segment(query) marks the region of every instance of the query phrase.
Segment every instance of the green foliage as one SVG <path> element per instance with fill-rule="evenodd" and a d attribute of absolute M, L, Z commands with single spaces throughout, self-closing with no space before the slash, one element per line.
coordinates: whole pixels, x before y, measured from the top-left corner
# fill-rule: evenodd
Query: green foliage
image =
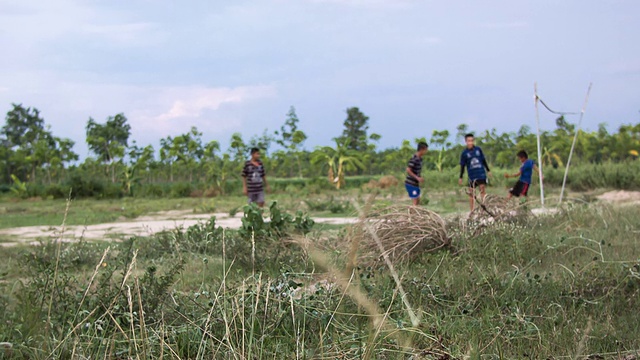
<path fill-rule="evenodd" d="M 350 150 L 362 152 L 367 150 L 367 131 L 369 127 L 368 124 L 369 117 L 365 115 L 358 107 L 351 107 L 346 110 L 347 116 L 344 122 L 344 129 L 341 137 L 342 138 L 347 149 Z"/>
<path fill-rule="evenodd" d="M 320 200 L 316 200 L 308 199 L 304 200 L 305 203 L 309 209 L 309 210 L 319 212 L 329 211 L 333 214 L 344 214 L 349 212 L 353 210 L 349 201 L 340 201 L 336 200 L 332 195 L 327 201 Z"/>
<path fill-rule="evenodd" d="M 11 192 L 16 196 L 22 198 L 26 197 L 27 193 L 27 187 L 26 183 L 20 181 L 16 176 L 12 174 L 11 177 L 13 183 L 10 189 Z"/>
<path fill-rule="evenodd" d="M 254 203 L 244 206 L 244 215 L 242 219 L 242 225 L 238 232 L 240 236 L 246 239 L 256 238 L 257 239 L 272 238 L 276 237 L 278 238 L 285 237 L 293 231 L 303 234 L 310 232 L 314 225 L 314 221 L 308 216 L 299 211 L 294 216 L 283 211 L 278 207 L 277 202 L 273 202 L 269 208 L 269 221 L 265 221 L 263 214 L 263 210 Z"/>

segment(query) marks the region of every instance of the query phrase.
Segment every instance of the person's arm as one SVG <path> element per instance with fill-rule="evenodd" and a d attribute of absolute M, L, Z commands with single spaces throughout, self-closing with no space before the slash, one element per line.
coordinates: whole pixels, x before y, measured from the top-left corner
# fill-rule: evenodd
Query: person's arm
<path fill-rule="evenodd" d="M 248 193 L 247 186 L 247 172 L 246 163 L 245 165 L 242 172 L 243 193 L 245 195 L 249 194 Z"/>
<path fill-rule="evenodd" d="M 505 177 L 508 178 L 515 177 L 519 177 L 522 173 L 521 171 L 517 171 L 519 172 L 515 174 L 505 174 Z"/>
<path fill-rule="evenodd" d="M 488 173 L 492 172 L 491 171 L 489 168 L 488 164 L 485 158 L 483 157 L 482 161 L 482 165 L 484 166 Z"/>
<path fill-rule="evenodd" d="M 484 154 L 482 150 L 483 149 L 480 149 L 481 157 L 482 155 L 482 160 L 481 162 L 483 166 L 486 170 L 489 176 L 491 176 L 491 171 L 489 167 Z"/>
<path fill-rule="evenodd" d="M 464 172 L 465 168 L 465 164 L 463 163 L 461 163 L 460 169 L 459 184 L 461 185 L 463 181 Z"/>
<path fill-rule="evenodd" d="M 539 169 L 538 169 L 537 165 L 534 164 L 533 167 L 533 171 L 534 169 L 535 174 L 539 175 L 541 181 L 544 180 L 544 175 L 540 173 Z"/>
<path fill-rule="evenodd" d="M 423 178 L 420 177 L 415 174 L 411 168 L 412 167 L 407 167 L 407 172 L 410 176 L 414 178 L 419 182 L 423 182 Z"/>

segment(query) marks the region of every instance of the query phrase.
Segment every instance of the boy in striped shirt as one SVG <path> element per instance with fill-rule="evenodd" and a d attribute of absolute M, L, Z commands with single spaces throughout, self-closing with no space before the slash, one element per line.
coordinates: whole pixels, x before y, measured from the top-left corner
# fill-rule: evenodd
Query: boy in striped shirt
<path fill-rule="evenodd" d="M 417 151 L 409 161 L 406 173 L 405 186 L 409 196 L 412 200 L 414 206 L 418 206 L 420 202 L 420 198 L 421 194 L 420 185 L 425 180 L 421 177 L 422 161 L 422 157 L 428 152 L 428 145 L 424 142 L 420 142 L 417 147 Z"/>
<path fill-rule="evenodd" d="M 261 155 L 259 148 L 251 148 L 251 159 L 245 162 L 242 174 L 243 180 L 243 192 L 248 198 L 248 203 L 256 203 L 259 207 L 263 207 L 265 202 L 265 187 L 268 188 L 265 170 L 263 164 L 260 160 Z"/>

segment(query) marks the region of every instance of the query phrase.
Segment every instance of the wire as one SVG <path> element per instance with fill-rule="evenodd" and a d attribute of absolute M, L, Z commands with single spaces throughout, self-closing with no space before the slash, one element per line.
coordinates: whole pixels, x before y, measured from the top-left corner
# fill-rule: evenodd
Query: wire
<path fill-rule="evenodd" d="M 550 108 L 540 97 L 537 97 L 537 101 L 538 99 L 540 102 L 546 109 L 552 113 L 559 115 L 577 115 L 580 113 L 572 112 L 565 112 L 555 111 Z"/>

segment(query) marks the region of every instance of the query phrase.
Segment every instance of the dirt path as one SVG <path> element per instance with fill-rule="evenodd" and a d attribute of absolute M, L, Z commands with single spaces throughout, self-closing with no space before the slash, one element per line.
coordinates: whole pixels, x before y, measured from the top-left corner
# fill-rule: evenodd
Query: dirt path
<path fill-rule="evenodd" d="M 4 240 L 0 246 L 12 246 L 22 243 L 32 243 L 41 238 L 61 239 L 65 241 L 75 241 L 80 239 L 97 240 L 119 239 L 129 236 L 149 236 L 155 233 L 180 227 L 186 228 L 216 216 L 216 223 L 225 228 L 238 229 L 241 225 L 241 214 L 233 217 L 223 213 L 203 214 L 195 214 L 187 210 L 183 211 L 173 210 L 145 215 L 132 220 L 82 226 L 68 226 L 63 229 L 61 226 L 32 226 L 4 229 L 0 230 L 0 238 Z M 627 204 L 640 204 L 640 192 L 620 191 L 611 191 L 598 196 L 599 200 L 606 203 Z M 338 217 L 334 218 L 313 218 L 319 224 L 333 224 L 337 225 L 354 223 L 357 219 L 353 217 Z M 531 209 L 534 215 L 553 214 L 558 209 L 550 208 Z"/>
<path fill-rule="evenodd" d="M 155 233 L 180 227 L 186 228 L 200 222 L 204 222 L 216 215 L 216 224 L 225 228 L 238 229 L 241 225 L 241 214 L 231 218 L 228 214 L 219 213 L 207 214 L 194 214 L 189 211 L 166 211 L 145 215 L 132 220 L 82 226 L 66 226 L 63 230 L 62 226 L 32 226 L 4 229 L 0 230 L 0 236 L 8 241 L 0 243 L 1 246 L 11 246 L 21 243 L 32 243 L 41 238 L 61 239 L 65 241 L 73 241 L 81 239 L 92 240 L 100 240 L 122 238 L 128 236 L 150 236 Z M 355 222 L 355 218 L 335 217 L 337 218 L 314 218 L 316 223 L 327 224 L 347 224 Z"/>

